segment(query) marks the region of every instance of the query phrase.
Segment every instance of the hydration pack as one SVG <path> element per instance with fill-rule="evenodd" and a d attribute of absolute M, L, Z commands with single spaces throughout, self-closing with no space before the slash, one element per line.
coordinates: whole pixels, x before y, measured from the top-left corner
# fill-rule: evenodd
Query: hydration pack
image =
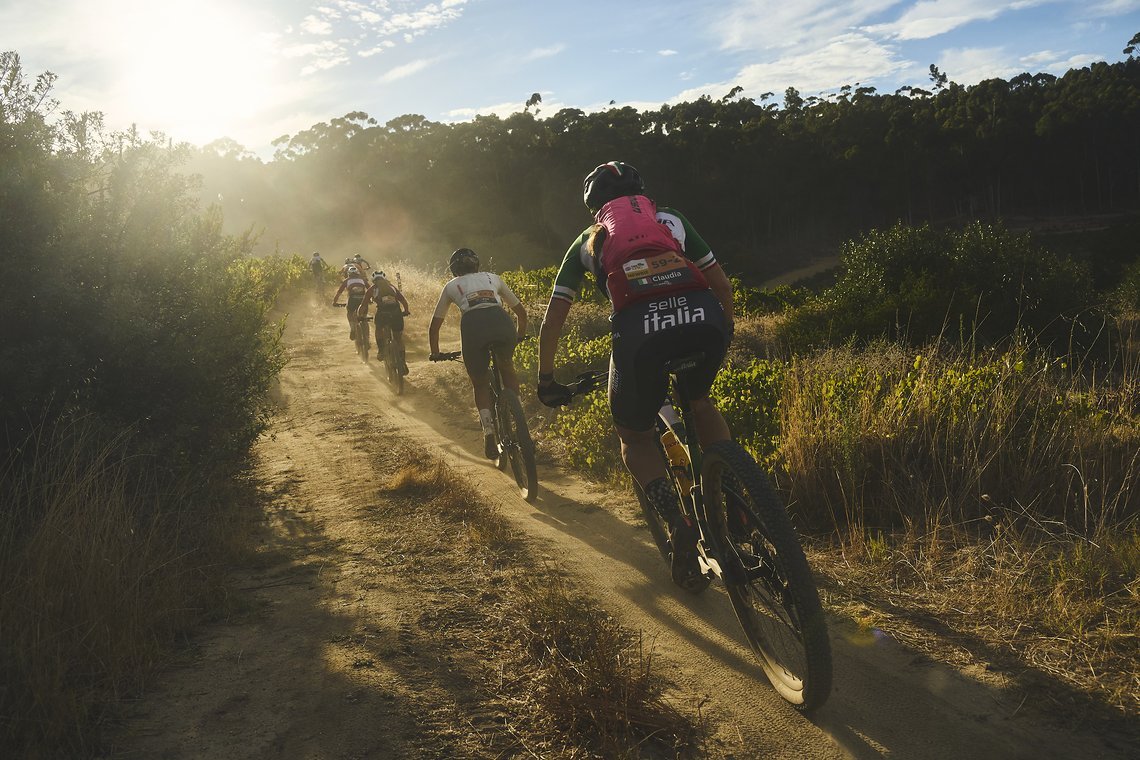
<path fill-rule="evenodd" d="M 615 313 L 632 302 L 683 291 L 708 288 L 707 282 L 698 268 L 682 254 L 680 243 L 673 237 L 666 226 L 656 219 L 656 203 L 645 195 L 621 196 L 608 202 L 594 215 L 597 225 L 590 239 L 590 251 L 594 259 L 598 284 L 611 300 Z"/>

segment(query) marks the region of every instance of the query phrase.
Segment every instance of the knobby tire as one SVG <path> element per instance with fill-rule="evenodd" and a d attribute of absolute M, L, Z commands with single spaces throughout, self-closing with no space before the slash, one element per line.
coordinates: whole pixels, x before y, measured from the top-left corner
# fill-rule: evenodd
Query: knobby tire
<path fill-rule="evenodd" d="M 500 446 L 500 453 L 496 463 L 500 469 L 505 469 L 508 463 L 522 496 L 529 502 L 533 502 L 537 499 L 538 487 L 535 447 L 530 435 L 524 412 L 517 394 L 504 389 L 496 381 L 494 389 L 496 393 L 496 432 Z"/>
<path fill-rule="evenodd" d="M 668 566 L 670 560 L 671 547 L 667 527 L 663 519 L 649 501 L 640 485 L 633 479 L 633 484 L 643 516 L 646 522 L 655 545 Z"/>
<path fill-rule="evenodd" d="M 370 343 L 368 328 L 369 321 L 365 320 L 359 320 L 356 327 L 356 346 L 358 353 L 363 361 L 367 362 L 368 358 Z"/>
<path fill-rule="evenodd" d="M 397 395 L 402 395 L 404 388 L 404 376 L 401 370 L 401 365 L 395 343 L 391 335 L 391 329 L 389 328 L 384 347 L 383 352 L 387 380 L 394 388 Z"/>
<path fill-rule="evenodd" d="M 767 475 L 738 443 L 722 440 L 704 451 L 702 481 L 706 519 L 725 571 L 724 580 L 731 603 L 749 643 L 776 691 L 796 708 L 807 713 L 823 704 L 831 691 L 832 665 L 826 623 L 812 574 L 785 506 Z"/>

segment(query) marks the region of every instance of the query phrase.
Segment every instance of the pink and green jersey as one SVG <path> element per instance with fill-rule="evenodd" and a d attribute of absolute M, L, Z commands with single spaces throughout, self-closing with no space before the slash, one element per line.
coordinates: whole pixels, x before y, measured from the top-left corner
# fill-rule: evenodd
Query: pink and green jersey
<path fill-rule="evenodd" d="M 607 203 L 594 218 L 607 230 L 600 257 L 595 257 L 588 246 L 592 228 L 585 229 L 567 251 L 555 281 L 552 297 L 575 301 L 585 273 L 590 271 L 601 290 L 611 302 L 615 313 L 632 302 L 686 291 L 707 289 L 708 285 L 702 272 L 718 264 L 709 246 L 678 211 L 665 207 L 657 208 L 654 202 L 645 196 L 623 196 Z"/>

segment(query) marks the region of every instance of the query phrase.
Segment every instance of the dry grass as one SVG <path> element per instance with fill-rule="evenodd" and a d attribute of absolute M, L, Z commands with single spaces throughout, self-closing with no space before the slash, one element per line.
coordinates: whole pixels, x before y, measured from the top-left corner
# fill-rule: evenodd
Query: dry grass
<path fill-rule="evenodd" d="M 836 349 L 790 364 L 781 401 L 782 449 L 793 507 L 802 524 L 831 531 L 838 545 L 817 560 L 841 596 L 855 594 L 893 634 L 904 629 L 907 618 L 938 619 L 912 642 L 936 632 L 968 653 L 963 660 L 998 663 L 1019 682 L 1036 678 L 1059 686 L 1050 693 L 1100 700 L 1130 715 L 1140 715 L 1140 544 L 1135 530 L 1140 494 L 1133 487 L 1140 475 L 1140 428 L 1134 413 L 1139 386 L 1126 374 L 1102 378 L 1021 347 L 982 356 L 951 352 L 935 345 L 917 353 L 892 344 L 863 351 Z"/>
<path fill-rule="evenodd" d="M 482 607 L 473 613 L 453 612 L 454 620 L 481 620 L 467 632 L 452 626 L 448 637 L 478 651 L 485 663 L 500 663 L 501 670 L 485 679 L 491 686 L 491 697 L 506 707 L 511 720 L 506 726 L 518 748 L 539 757 L 593 757 L 688 756 L 699 750 L 702 730 L 697 722 L 672 706 L 664 697 L 666 683 L 653 669 L 653 659 L 640 636 L 626 630 L 571 586 L 557 569 L 534 560 L 522 540 L 495 508 L 482 499 L 439 459 L 407 464 L 391 475 L 384 494 L 396 502 L 388 509 L 416 522 L 423 528 L 405 536 L 404 551 L 412 546 L 420 556 L 409 563 L 422 578 L 429 566 L 439 575 L 470 574 L 484 590 Z M 441 543 L 449 547 L 445 553 L 437 551 Z"/>
<path fill-rule="evenodd" d="M 19 461 L 8 461 L 0 475 L 5 494 L 0 519 L 0 576 L 4 579 L 0 610 L 0 745 L 10 758 L 90 754 L 98 742 L 98 728 L 107 705 L 137 689 L 166 647 L 205 612 L 206 600 L 223 597 L 211 591 L 214 580 L 205 555 L 197 549 L 213 518 L 191 501 L 184 489 L 161 487 L 146 463 L 127 457 L 125 440 L 104 441 L 81 422 L 47 429 L 24 447 Z M 229 532 L 221 524 L 217 535 Z"/>
<path fill-rule="evenodd" d="M 830 580 L 831 605 L 848 610 L 868 625 L 883 628 L 923 650 L 961 665 L 980 664 L 1005 675 L 1011 688 L 1028 689 L 1072 717 L 1087 714 L 1100 701 L 1133 718 L 1140 715 L 1140 535 L 1132 531 L 1113 531 L 1089 541 L 1077 536 L 1016 527 L 1016 521 L 982 521 L 984 527 L 942 524 L 920 534 L 914 531 L 850 533 L 838 546 L 817 549 L 812 558 L 819 572 Z"/>

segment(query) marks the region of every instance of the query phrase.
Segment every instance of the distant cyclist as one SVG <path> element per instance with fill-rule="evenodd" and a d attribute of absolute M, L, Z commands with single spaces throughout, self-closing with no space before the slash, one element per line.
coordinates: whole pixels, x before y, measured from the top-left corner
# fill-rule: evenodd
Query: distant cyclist
<path fill-rule="evenodd" d="M 352 264 L 356 266 L 362 276 L 369 278 L 369 273 L 372 268 L 371 264 L 364 259 L 360 254 L 355 254 L 352 258 Z"/>
<path fill-rule="evenodd" d="M 368 289 L 368 285 L 356 267 L 350 265 L 347 269 L 345 278 L 333 298 L 332 305 L 337 306 L 337 300 L 342 292 L 347 292 L 348 296 L 346 314 L 350 327 L 349 340 L 355 340 L 357 326 L 358 312 L 364 301 L 364 296 Z"/>
<path fill-rule="evenodd" d="M 387 280 L 384 271 L 376 271 L 371 276 L 372 284 L 365 293 L 360 309 L 364 313 L 360 316 L 366 316 L 369 302 L 377 304 L 374 319 L 375 331 L 378 349 L 382 347 L 381 335 L 383 331 L 390 331 L 394 343 L 401 359 L 404 355 L 403 333 L 404 327 L 404 317 L 410 314 L 407 302 L 401 292 Z M 400 371 L 403 375 L 408 373 L 406 361 L 402 361 Z"/>
<path fill-rule="evenodd" d="M 708 245 L 684 216 L 671 208 L 659 207 L 646 194 L 642 177 L 633 166 L 617 161 L 597 166 L 583 181 L 583 200 L 596 221 L 576 238 L 564 256 L 540 331 L 538 396 L 545 405 L 558 406 L 570 400 L 569 388 L 554 380 L 555 356 L 565 320 L 587 271 L 613 305 L 609 401 L 625 464 L 655 509 L 670 526 L 671 574 L 675 583 L 689 589 L 707 582 L 700 573 L 696 552 L 697 528 L 681 513 L 679 500 L 658 450 L 654 423 L 667 391 L 666 361 L 700 351 L 704 354 L 701 364 L 684 376 L 702 446 L 731 437 L 726 423 L 707 395 L 723 360 L 733 331 L 732 287 Z"/>
<path fill-rule="evenodd" d="M 319 252 L 314 251 L 308 263 L 318 295 L 323 296 L 325 268 L 325 263 Z"/>
<path fill-rule="evenodd" d="M 513 362 L 515 344 L 526 334 L 527 316 L 525 308 L 517 297 L 497 274 L 481 271 L 478 255 L 469 248 L 460 248 L 451 255 L 448 266 L 455 277 L 445 285 L 438 301 L 429 329 L 430 358 L 435 359 L 439 356 L 439 332 L 451 303 L 457 304 L 461 313 L 461 346 L 463 361 L 471 382 L 485 440 L 485 455 L 492 460 L 498 455 L 491 411 L 491 398 L 489 369 L 490 355 L 492 351 L 505 389 L 518 395 L 519 385 Z M 504 304 L 516 314 L 517 326 L 504 309 Z"/>

